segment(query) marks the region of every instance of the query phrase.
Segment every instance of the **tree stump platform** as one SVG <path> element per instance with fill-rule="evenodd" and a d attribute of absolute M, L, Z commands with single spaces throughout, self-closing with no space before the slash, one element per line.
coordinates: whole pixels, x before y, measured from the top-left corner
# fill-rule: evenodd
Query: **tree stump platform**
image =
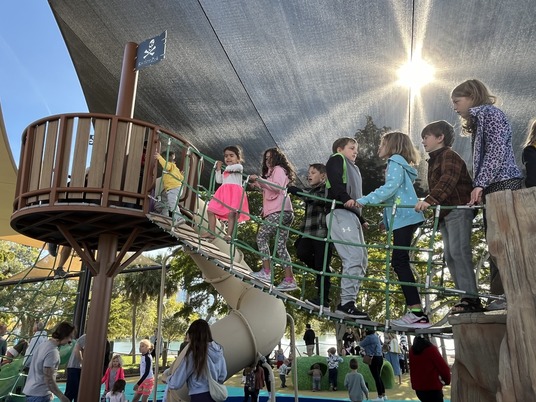
<path fill-rule="evenodd" d="M 452 326 L 455 349 L 455 360 L 452 369 L 451 402 L 477 401 L 482 402 L 495 402 L 499 383 L 498 377 L 499 373 L 500 347 L 505 335 L 507 318 L 505 310 L 491 312 L 458 314 L 449 317 L 448 321 Z"/>

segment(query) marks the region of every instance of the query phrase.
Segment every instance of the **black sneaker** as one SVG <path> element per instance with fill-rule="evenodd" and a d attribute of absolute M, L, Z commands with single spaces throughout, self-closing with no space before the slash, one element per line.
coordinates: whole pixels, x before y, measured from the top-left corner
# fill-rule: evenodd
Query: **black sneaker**
<path fill-rule="evenodd" d="M 58 267 L 54 272 L 54 279 L 59 279 L 64 278 L 67 274 L 63 267 Z"/>
<path fill-rule="evenodd" d="M 316 307 L 320 308 L 321 305 L 319 296 L 314 298 L 308 299 L 306 299 L 306 302 Z M 323 304 L 324 309 L 330 311 L 329 299 L 324 299 Z"/>
<path fill-rule="evenodd" d="M 369 317 L 367 313 L 361 311 L 356 308 L 354 303 L 352 302 L 348 302 L 343 305 L 339 304 L 337 307 L 337 311 L 339 311 L 350 317 L 369 320 Z"/>

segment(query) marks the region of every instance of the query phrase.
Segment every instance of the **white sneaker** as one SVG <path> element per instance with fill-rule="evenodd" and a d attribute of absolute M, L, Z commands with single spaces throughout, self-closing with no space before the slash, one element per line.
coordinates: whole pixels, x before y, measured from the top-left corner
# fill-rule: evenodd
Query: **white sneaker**
<path fill-rule="evenodd" d="M 411 328 L 427 328 L 433 325 L 429 321 L 428 317 L 426 315 L 420 316 L 420 317 L 414 314 L 411 311 L 399 319 L 395 320 L 391 320 L 391 325 L 398 327 Z"/>
<path fill-rule="evenodd" d="M 257 272 L 253 272 L 252 275 L 255 279 L 265 282 L 271 283 L 271 274 L 268 270 L 268 272 L 261 268 L 261 270 Z"/>
<path fill-rule="evenodd" d="M 173 227 L 176 228 L 177 228 L 182 225 L 186 223 L 186 219 L 181 216 L 178 216 L 174 222 Z"/>
<path fill-rule="evenodd" d="M 292 281 L 287 281 L 285 278 L 276 288 L 276 290 L 284 292 L 290 291 L 298 289 L 298 288 L 294 279 L 290 280 Z"/>

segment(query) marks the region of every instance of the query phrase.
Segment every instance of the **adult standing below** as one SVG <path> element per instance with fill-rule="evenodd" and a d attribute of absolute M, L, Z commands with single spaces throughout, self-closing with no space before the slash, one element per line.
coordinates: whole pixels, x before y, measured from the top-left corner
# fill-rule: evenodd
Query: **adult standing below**
<path fill-rule="evenodd" d="M 24 365 L 25 369 L 29 369 L 30 364 L 31 362 L 32 356 L 37 348 L 40 344 L 45 342 L 48 338 L 48 333 L 44 328 L 45 324 L 41 321 L 38 321 L 34 324 L 33 329 L 34 333 L 29 342 L 25 356 Z"/>
<path fill-rule="evenodd" d="M 401 377 L 400 356 L 402 352 L 397 337 L 396 333 L 385 333 L 385 346 L 387 347 L 387 351 L 385 356 L 387 361 L 389 361 L 393 369 L 394 374 L 398 379 L 398 384 L 401 385 Z"/>
<path fill-rule="evenodd" d="M 414 340 L 412 346 L 409 351 L 410 367 L 411 365 L 410 376 L 412 388 L 421 402 L 443 402 L 443 393 L 442 391 L 443 385 L 449 385 L 451 380 L 451 376 L 449 367 L 441 355 L 438 349 L 427 339 L 417 336 Z"/>
<path fill-rule="evenodd" d="M 62 322 L 57 327 L 48 341 L 43 343 L 34 351 L 26 383 L 23 390 L 27 402 L 49 402 L 53 394 L 58 397 L 61 402 L 68 402 L 69 400 L 59 389 L 56 382 L 56 376 L 58 367 L 60 363 L 60 358 L 59 347 L 70 342 L 74 335 L 75 327 L 68 322 Z"/>
<path fill-rule="evenodd" d="M 76 401 L 78 396 L 82 366 L 83 359 L 84 355 L 84 351 L 86 344 L 86 336 L 84 333 L 77 341 L 71 353 L 67 366 L 67 378 L 66 383 L 65 396 L 71 401 Z"/>
<path fill-rule="evenodd" d="M 213 340 L 210 327 L 205 320 L 199 319 L 191 324 L 187 332 L 189 343 L 184 358 L 177 369 L 167 380 L 167 388 L 172 389 L 179 389 L 187 385 L 190 402 L 214 402 L 210 395 L 207 374 L 211 376 L 217 382 L 222 383 L 225 381 L 227 374 L 226 362 L 223 354 L 223 347 Z"/>
<path fill-rule="evenodd" d="M 345 355 L 355 355 L 354 341 L 355 342 L 356 341 L 355 336 L 351 328 L 346 328 L 346 332 L 344 334 L 342 338 Z"/>
<path fill-rule="evenodd" d="M 367 330 L 365 338 L 360 342 L 360 346 L 364 349 L 365 355 L 373 357 L 369 368 L 374 379 L 378 395 L 379 400 L 385 400 L 385 387 L 381 378 L 381 371 L 383 364 L 383 358 L 381 342 L 378 336 L 374 330 Z"/>
<path fill-rule="evenodd" d="M 314 331 L 309 323 L 307 323 L 306 326 L 306 330 L 303 337 L 306 347 L 306 352 L 309 357 L 313 355 L 314 353 L 314 348 L 316 337 L 316 335 Z"/>

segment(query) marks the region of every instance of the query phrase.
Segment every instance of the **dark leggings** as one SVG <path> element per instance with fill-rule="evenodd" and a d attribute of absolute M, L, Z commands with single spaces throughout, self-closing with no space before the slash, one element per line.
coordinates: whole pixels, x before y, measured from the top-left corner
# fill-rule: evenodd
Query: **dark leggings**
<path fill-rule="evenodd" d="M 400 282 L 416 283 L 415 278 L 411 269 L 410 263 L 409 250 L 394 249 L 392 253 L 392 259 L 391 264 Z M 400 246 L 407 247 L 411 246 L 412 240 L 416 230 L 421 224 L 415 224 L 393 230 L 393 242 L 394 246 Z M 408 306 L 419 304 L 421 304 L 419 293 L 417 287 L 405 285 L 401 285 L 402 290 Z"/>
<path fill-rule="evenodd" d="M 381 378 L 381 371 L 383 364 L 383 356 L 373 356 L 371 364 L 370 363 L 369 368 L 374 379 L 377 390 L 378 396 L 382 396 L 385 395 L 385 387 Z"/>
<path fill-rule="evenodd" d="M 444 401 L 443 397 L 443 393 L 442 390 L 436 390 L 418 391 L 417 389 L 416 394 L 417 396 L 421 402 L 442 402 Z"/>
<path fill-rule="evenodd" d="M 325 254 L 327 247 L 326 272 L 329 272 L 329 266 L 332 254 L 331 247 L 325 243 L 327 242 L 304 237 L 302 237 L 296 241 L 296 253 L 298 258 L 305 263 L 307 267 L 315 270 L 321 273 L 323 272 Z M 331 286 L 330 277 L 317 274 L 316 277 L 316 285 L 318 289 L 318 293 L 320 296 L 322 279 L 323 278 L 324 287 L 323 291 L 324 301 L 328 299 L 330 287 Z"/>

